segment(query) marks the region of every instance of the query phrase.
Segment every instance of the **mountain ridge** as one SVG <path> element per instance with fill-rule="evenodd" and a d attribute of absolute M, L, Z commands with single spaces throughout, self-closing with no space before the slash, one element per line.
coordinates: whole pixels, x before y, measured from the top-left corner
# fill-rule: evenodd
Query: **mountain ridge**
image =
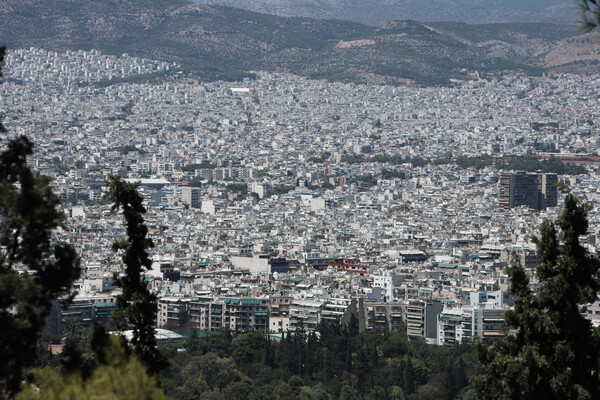
<path fill-rule="evenodd" d="M 258 70 L 289 72 L 309 77 L 362 83 L 449 84 L 451 80 L 467 78 L 476 71 L 482 74 L 496 74 L 508 71 L 538 74 L 571 64 L 565 71 L 592 70 L 600 58 L 591 49 L 593 44 L 572 43 L 579 51 L 562 51 L 563 55 L 573 54 L 574 60 L 554 56 L 546 66 L 546 55 L 568 44 L 574 33 L 573 26 L 527 23 L 470 25 L 462 23 L 436 22 L 394 21 L 376 28 L 357 23 L 338 20 L 318 20 L 306 18 L 281 17 L 222 6 L 210 6 L 178 0 L 171 1 L 151 0 L 134 1 L 130 0 L 55 0 L 27 1 L 7 0 L 0 7 L 0 38 L 9 48 L 38 47 L 61 51 L 94 48 L 110 54 L 124 54 L 179 62 L 185 71 L 198 75 L 203 79 L 238 79 Z"/>
<path fill-rule="evenodd" d="M 193 0 L 200 3 L 211 5 L 222 5 L 283 16 L 342 19 L 374 26 L 380 26 L 392 20 L 413 20 L 425 22 L 444 21 L 476 23 L 545 22 L 563 24 L 574 24 L 577 20 L 577 6 L 566 0 L 550 0 L 542 2 L 535 0 L 362 0 L 258 0 L 251 1 L 241 0 Z"/>

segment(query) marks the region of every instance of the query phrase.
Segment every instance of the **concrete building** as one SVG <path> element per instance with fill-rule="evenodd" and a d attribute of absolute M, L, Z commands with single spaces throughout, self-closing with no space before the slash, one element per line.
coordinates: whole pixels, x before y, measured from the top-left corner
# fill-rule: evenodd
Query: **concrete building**
<path fill-rule="evenodd" d="M 438 335 L 437 332 L 437 317 L 442 312 L 443 306 L 441 302 L 437 301 L 431 302 L 412 302 L 406 306 L 406 314 L 407 334 L 409 339 L 424 338 L 429 344 L 436 344 Z"/>
<path fill-rule="evenodd" d="M 526 206 L 535 210 L 544 210 L 548 207 L 556 207 L 558 195 L 556 185 L 558 181 L 556 174 L 545 173 L 533 174 L 522 172 L 514 173 L 502 173 L 499 180 L 499 191 L 498 196 L 500 209 L 508 209 L 521 206 Z"/>
<path fill-rule="evenodd" d="M 538 182 L 537 175 L 520 172 L 515 173 L 502 173 L 499 180 L 499 207 L 502 209 L 508 209 L 521 206 L 526 206 L 532 209 L 538 209 Z"/>
<path fill-rule="evenodd" d="M 224 326 L 225 303 L 221 300 L 216 300 L 212 298 L 197 298 L 189 304 L 190 323 L 192 327 L 203 331 L 214 332 L 220 331 Z"/>
<path fill-rule="evenodd" d="M 228 326 L 232 330 L 236 332 L 265 331 L 269 329 L 269 298 L 241 298 L 224 298 L 223 301 L 225 305 L 224 324 Z"/>
<path fill-rule="evenodd" d="M 557 186 L 558 182 L 558 178 L 556 174 L 548 173 L 538 174 L 540 196 L 539 197 L 540 203 L 538 209 L 542 210 L 548 207 L 556 207 L 558 204 L 558 190 Z"/>
<path fill-rule="evenodd" d="M 201 198 L 200 200 L 201 193 L 200 189 L 191 187 L 183 187 L 181 190 L 181 201 L 189 207 L 192 208 L 199 208 L 201 205 Z"/>
<path fill-rule="evenodd" d="M 167 327 L 172 329 L 186 326 L 189 320 L 189 315 L 188 311 L 189 305 L 192 300 L 191 298 L 171 297 L 163 297 L 158 300 L 157 325 L 159 328 Z"/>

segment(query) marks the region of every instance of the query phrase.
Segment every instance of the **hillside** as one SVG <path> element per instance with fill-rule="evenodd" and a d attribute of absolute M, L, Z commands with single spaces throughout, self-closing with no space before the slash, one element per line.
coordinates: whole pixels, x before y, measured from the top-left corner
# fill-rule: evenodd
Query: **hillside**
<path fill-rule="evenodd" d="M 346 21 L 280 17 L 221 6 L 209 6 L 181 1 L 145 0 L 5 0 L 0 6 L 0 39 L 10 48 L 37 47 L 58 50 L 95 48 L 110 54 L 126 53 L 137 56 L 178 61 L 186 71 L 199 75 L 204 79 L 237 79 L 255 70 L 286 71 L 310 77 L 358 82 L 383 83 L 448 84 L 450 80 L 464 78 L 475 72 L 491 74 L 507 71 L 520 71 L 536 74 L 546 71 L 546 67 L 573 70 L 593 70 L 597 56 L 583 57 L 580 63 L 569 62 L 568 56 L 548 59 L 549 53 L 574 54 L 567 47 L 580 46 L 576 41 L 563 41 L 573 36 L 574 27 L 545 24 L 503 24 L 471 25 L 445 22 L 423 23 L 410 21 L 392 22 L 378 28 Z"/>
<path fill-rule="evenodd" d="M 469 23 L 537 22 L 546 23 L 571 24 L 577 22 L 576 6 L 567 0 L 523 0 L 519 1 L 515 0 L 252 0 L 193 0 L 199 3 L 210 5 L 222 5 L 284 16 L 339 19 L 363 23 L 368 25 L 379 26 L 393 20 L 442 21 L 451 21 Z"/>

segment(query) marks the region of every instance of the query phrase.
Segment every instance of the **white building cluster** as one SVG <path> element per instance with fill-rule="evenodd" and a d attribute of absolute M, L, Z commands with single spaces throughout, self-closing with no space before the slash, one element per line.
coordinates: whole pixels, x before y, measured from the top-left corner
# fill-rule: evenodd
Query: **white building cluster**
<path fill-rule="evenodd" d="M 521 207 L 505 210 L 498 209 L 498 171 L 495 167 L 465 168 L 442 162 L 423 164 L 417 157 L 441 160 L 448 156 L 503 157 L 551 152 L 587 163 L 587 175 L 559 176 L 577 196 L 596 205 L 590 216 L 590 233 L 582 240 L 595 253 L 600 224 L 597 204 L 600 198 L 597 159 L 599 141 L 600 105 L 597 100 L 598 77 L 561 76 L 532 78 L 513 74 L 490 81 L 469 81 L 450 88 L 417 88 L 359 85 L 310 80 L 290 75 L 258 73 L 257 79 L 234 83 L 205 82 L 176 74 L 177 66 L 166 62 L 103 55 L 96 51 L 57 53 L 33 49 L 10 51 L 0 95 L 8 136 L 26 134 L 37 144 L 31 163 L 43 173 L 51 176 L 69 219 L 57 238 L 71 243 L 80 254 L 85 268 L 74 304 L 63 313 L 85 320 L 105 321 L 118 293 L 111 276 L 123 270 L 119 256 L 111 251 L 111 242 L 123 236 L 121 216 L 113 215 L 102 197 L 105 178 L 112 173 L 139 182 L 147 207 L 146 221 L 155 246 L 151 251 L 156 265 L 146 275 L 160 299 L 157 322 L 159 326 L 220 330 L 225 326 L 239 330 L 315 329 L 322 320 L 347 321 L 354 313 L 363 329 L 407 330 L 410 336 L 420 336 L 439 344 L 450 344 L 475 335 L 486 337 L 499 334 L 503 312 L 512 303 L 501 294 L 509 288 L 505 269 L 510 251 L 520 252 L 529 272 L 539 263 L 531 240 L 543 218 L 555 219 L 560 210 L 552 207 L 540 212 Z M 163 79 L 144 82 L 141 75 L 163 73 Z M 61 330 L 59 310 L 52 329 Z"/>

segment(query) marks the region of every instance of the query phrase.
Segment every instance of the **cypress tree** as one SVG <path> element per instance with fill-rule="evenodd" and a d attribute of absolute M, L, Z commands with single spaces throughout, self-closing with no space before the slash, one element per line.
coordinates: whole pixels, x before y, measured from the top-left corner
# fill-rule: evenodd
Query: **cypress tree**
<path fill-rule="evenodd" d="M 125 220 L 126 226 L 127 239 L 113 242 L 113 251 L 123 251 L 122 259 L 125 266 L 125 276 L 116 279 L 117 285 L 122 288 L 122 294 L 117 296 L 116 303 L 121 312 L 112 314 L 112 318 L 117 328 L 121 330 L 132 329 L 131 343 L 135 352 L 151 374 L 155 374 L 166 367 L 166 360 L 157 348 L 155 334 L 154 321 L 157 310 L 157 300 L 155 295 L 150 292 L 146 283 L 142 278 L 142 272 L 151 268 L 152 262 L 146 250 L 153 246 L 152 241 L 146 237 L 148 232 L 143 216 L 146 211 L 142 204 L 142 198 L 137 191 L 136 185 L 127 182 L 117 176 L 110 176 L 107 181 L 108 187 L 107 196 L 113 205 L 112 211 L 121 209 Z"/>

